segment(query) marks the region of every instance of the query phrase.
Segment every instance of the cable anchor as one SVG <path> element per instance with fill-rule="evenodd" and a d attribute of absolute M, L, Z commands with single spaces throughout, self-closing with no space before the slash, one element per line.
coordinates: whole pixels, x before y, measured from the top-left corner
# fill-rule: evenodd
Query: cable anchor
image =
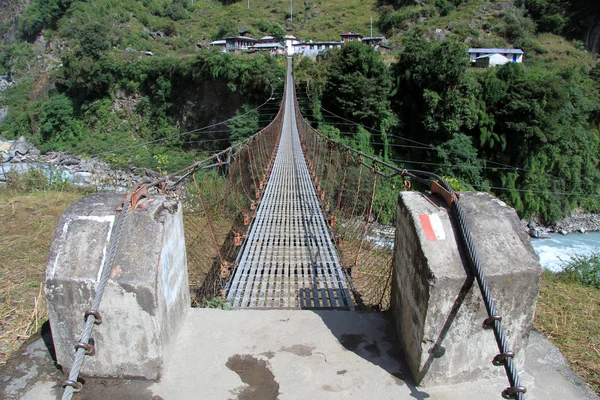
<path fill-rule="evenodd" d="M 74 346 L 77 351 L 79 348 L 83 348 L 85 351 L 85 355 L 91 356 L 95 355 L 96 351 L 95 350 L 95 346 L 91 343 L 78 342 L 75 346 Z M 89 340 L 92 341 L 92 339 Z"/>
<path fill-rule="evenodd" d="M 518 398 L 519 393 L 523 394 L 527 392 L 526 388 L 522 386 L 517 386 L 515 387 L 510 387 L 505 389 L 502 393 L 502 397 L 505 399 L 514 399 Z"/>
<path fill-rule="evenodd" d="M 85 312 L 84 316 L 84 320 L 87 321 L 87 319 L 90 315 L 95 317 L 94 325 L 100 325 L 102 322 L 102 318 L 100 313 L 96 310 L 89 310 Z"/>
<path fill-rule="evenodd" d="M 78 393 L 82 390 L 83 386 L 84 385 L 80 382 L 67 379 L 68 380 L 63 381 L 62 389 L 63 387 L 63 389 L 69 386 L 74 388 L 74 393 Z"/>
<path fill-rule="evenodd" d="M 514 358 L 515 354 L 511 351 L 507 351 L 507 352 L 502 353 L 495 356 L 492 362 L 494 366 L 502 366 L 508 358 Z"/>
<path fill-rule="evenodd" d="M 483 321 L 483 329 L 492 329 L 495 321 L 501 322 L 502 320 L 502 316 L 498 315 L 493 315 Z"/>

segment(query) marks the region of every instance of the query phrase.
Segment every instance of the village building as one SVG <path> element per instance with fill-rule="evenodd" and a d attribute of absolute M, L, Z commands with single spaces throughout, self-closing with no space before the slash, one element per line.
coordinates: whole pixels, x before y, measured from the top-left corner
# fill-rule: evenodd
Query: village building
<path fill-rule="evenodd" d="M 374 37 L 366 37 L 362 38 L 362 42 L 368 45 L 375 47 L 387 42 L 386 38 L 382 36 L 376 36 Z"/>
<path fill-rule="evenodd" d="M 510 62 L 518 63 L 522 63 L 524 54 L 523 50 L 519 49 L 482 48 L 472 48 L 468 50 L 471 63 L 477 67 L 486 68 L 492 66 L 504 65 Z"/>
<path fill-rule="evenodd" d="M 226 52 L 241 51 L 248 50 L 252 46 L 258 43 L 258 40 L 256 39 L 244 36 L 236 36 L 230 37 L 225 38 L 226 44 Z"/>
<path fill-rule="evenodd" d="M 290 35 L 286 35 L 283 41 L 271 36 L 265 36 L 259 39 L 243 36 L 226 37 L 225 39 L 212 41 L 209 46 L 218 48 L 224 52 L 267 52 L 272 55 L 289 54 L 287 55 L 300 54 L 314 57 L 319 55 L 330 49 L 339 48 L 348 43 L 353 41 L 362 42 L 375 48 L 375 50 L 382 52 L 386 52 L 391 49 L 386 46 L 387 40 L 385 37 L 368 37 L 364 38 L 358 33 L 350 31 L 340 34 L 341 41 L 300 41 L 294 36 Z"/>
<path fill-rule="evenodd" d="M 220 49 L 220 51 L 224 52 L 228 51 L 226 49 L 226 40 L 216 40 L 208 44 L 212 47 L 215 47 Z"/>
<path fill-rule="evenodd" d="M 345 44 L 346 44 L 353 41 L 361 41 L 363 36 L 358 33 L 351 31 L 349 31 L 344 33 L 340 34 L 341 41 Z"/>
<path fill-rule="evenodd" d="M 338 48 L 342 47 L 342 42 L 334 41 L 328 41 L 316 42 L 311 41 L 307 42 L 300 42 L 294 46 L 294 54 L 303 54 L 307 56 L 316 56 L 321 54 L 329 49 Z"/>

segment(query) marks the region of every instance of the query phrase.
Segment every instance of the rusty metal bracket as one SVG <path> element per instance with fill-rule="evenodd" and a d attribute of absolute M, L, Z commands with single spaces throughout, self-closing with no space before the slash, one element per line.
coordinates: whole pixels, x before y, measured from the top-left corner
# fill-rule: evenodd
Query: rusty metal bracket
<path fill-rule="evenodd" d="M 84 315 L 84 320 L 87 321 L 87 318 L 91 315 L 95 317 L 94 325 L 100 325 L 102 322 L 102 318 L 100 313 L 96 310 L 88 310 L 90 311 L 86 311 Z"/>
<path fill-rule="evenodd" d="M 74 393 L 78 393 L 83 389 L 83 385 L 81 382 L 70 380 L 66 379 L 68 380 L 63 381 L 63 383 L 62 387 L 64 388 L 68 386 L 70 386 L 74 388 Z"/>
<path fill-rule="evenodd" d="M 223 261 L 220 266 L 221 279 L 225 280 L 229 279 L 230 274 L 232 269 L 231 267 L 231 263 L 227 262 L 228 261 Z"/>
<path fill-rule="evenodd" d="M 233 232 L 234 238 L 234 246 L 237 247 L 241 246 L 244 239 L 246 239 L 247 236 L 242 233 L 242 232 L 238 230 L 234 230 Z"/>
<path fill-rule="evenodd" d="M 453 203 L 457 200 L 458 200 L 458 195 L 452 193 L 447 190 L 443 187 L 437 182 L 433 181 L 431 185 L 431 193 L 439 194 L 444 200 L 449 207 L 452 207 Z"/>
<path fill-rule="evenodd" d="M 507 358 L 514 358 L 515 354 L 511 351 L 507 351 L 509 352 L 502 353 L 495 356 L 492 362 L 494 366 L 501 366 L 503 365 Z"/>
<path fill-rule="evenodd" d="M 85 354 L 89 356 L 91 356 L 95 355 L 96 351 L 95 352 L 95 347 L 93 344 L 89 343 L 78 342 L 75 346 L 74 346 L 76 350 L 80 348 L 82 348 L 85 350 Z"/>
<path fill-rule="evenodd" d="M 522 386 L 515 386 L 517 387 L 512 387 L 505 389 L 502 393 L 502 397 L 505 399 L 516 399 L 518 394 L 519 393 L 523 394 L 527 392 L 526 388 Z"/>
<path fill-rule="evenodd" d="M 122 211 L 125 203 L 129 198 L 131 201 L 131 205 L 130 210 L 134 210 L 139 207 L 139 209 L 144 209 L 147 207 L 139 205 L 139 202 L 144 198 L 149 199 L 148 189 L 144 183 L 141 183 L 133 188 L 133 193 L 125 196 L 123 201 L 121 205 L 115 210 Z"/>
<path fill-rule="evenodd" d="M 334 215 L 330 217 L 329 222 L 331 227 L 334 227 L 336 223 L 336 216 Z"/>
<path fill-rule="evenodd" d="M 483 329 L 492 329 L 493 327 L 494 321 L 498 321 L 501 322 L 502 320 L 502 316 L 499 315 L 495 315 L 485 319 L 483 323 Z"/>

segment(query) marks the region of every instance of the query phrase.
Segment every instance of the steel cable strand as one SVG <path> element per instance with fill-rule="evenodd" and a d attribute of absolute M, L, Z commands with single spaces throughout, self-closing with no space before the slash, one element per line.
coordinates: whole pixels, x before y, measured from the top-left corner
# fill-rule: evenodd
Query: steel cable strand
<path fill-rule="evenodd" d="M 489 317 L 492 318 L 499 315 L 496 309 L 488 286 L 482 271 L 470 232 L 469 227 L 462 210 L 457 201 L 453 202 L 453 210 L 458 220 L 461 230 L 461 236 L 468 250 L 469 256 L 484 302 Z M 514 398 L 513 396 L 509 397 L 504 396 L 510 389 L 517 388 L 521 388 L 519 377 L 511 357 L 507 357 L 501 362 L 504 366 L 511 388 L 508 388 L 503 392 L 503 397 L 508 398 Z M 499 320 L 495 319 L 491 326 L 499 349 L 502 354 L 511 354 L 503 328 Z M 523 399 L 523 392 L 516 392 L 517 399 Z"/>
<path fill-rule="evenodd" d="M 96 294 L 92 303 L 91 311 L 87 313 L 85 328 L 78 344 L 88 344 L 94 324 L 96 323 L 96 317 L 90 313 L 98 313 L 105 288 L 113 268 L 114 259 L 119 248 L 124 227 L 129 215 L 129 211 L 131 204 L 131 198 L 127 198 L 119 215 L 110 240 L 108 254 L 103 265 L 100 279 L 98 283 Z M 87 350 L 80 346 L 77 349 L 74 361 L 67 381 L 65 381 L 66 385 L 63 393 L 62 400 L 70 400 L 78 385 L 77 391 L 81 391 L 81 384 L 77 381 Z"/>
<path fill-rule="evenodd" d="M 489 318 L 484 322 L 484 326 L 489 321 L 489 326 L 493 331 L 497 345 L 501 353 L 495 357 L 493 363 L 498 366 L 502 364 L 504 367 L 511 387 L 505 389 L 502 393 L 503 398 L 514 398 L 521 400 L 526 389 L 520 385 L 520 381 L 512 358 L 513 354 L 510 350 L 504 331 L 501 324 L 501 318 L 498 314 L 488 286 L 481 267 L 474 243 L 470 233 L 470 228 L 460 204 L 460 200 L 452 188 L 446 180 L 436 174 L 422 171 L 418 171 L 437 180 L 453 197 L 452 210 L 459 223 L 461 237 L 468 251 L 469 261 L 480 289 Z M 497 361 L 498 356 L 504 357 Z"/>

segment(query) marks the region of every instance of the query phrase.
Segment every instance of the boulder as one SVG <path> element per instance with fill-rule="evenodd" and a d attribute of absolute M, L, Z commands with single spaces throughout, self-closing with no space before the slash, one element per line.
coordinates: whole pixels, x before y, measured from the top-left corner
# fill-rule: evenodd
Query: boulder
<path fill-rule="evenodd" d="M 10 150 L 15 152 L 15 156 L 18 155 L 25 155 L 29 153 L 32 149 L 35 149 L 35 146 L 28 141 L 27 140 L 24 136 L 22 136 L 11 146 Z"/>
<path fill-rule="evenodd" d="M 540 239 L 546 239 L 550 237 L 548 233 L 545 229 L 540 227 L 534 226 L 529 229 L 529 235 L 532 237 Z"/>

